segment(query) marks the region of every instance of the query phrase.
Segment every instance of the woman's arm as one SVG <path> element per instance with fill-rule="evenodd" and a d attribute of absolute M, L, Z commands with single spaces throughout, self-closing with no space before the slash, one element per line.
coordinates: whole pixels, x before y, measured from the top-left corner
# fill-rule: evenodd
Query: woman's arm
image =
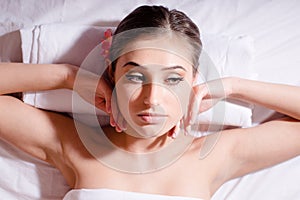
<path fill-rule="evenodd" d="M 72 77 L 76 76 L 76 70 L 77 70 L 75 66 L 60 64 L 59 65 L 53 64 L 34 64 L 12 63 L 0 63 L 0 94 L 5 94 L 9 93 L 30 91 L 49 90 L 53 89 L 66 88 L 71 89 L 73 86 L 73 81 Z"/>
<path fill-rule="evenodd" d="M 75 66 L 67 64 L 34 64 L 12 63 L 0 63 L 0 95 L 18 92 L 47 90 L 58 89 L 73 89 L 85 100 L 100 109 L 111 113 L 111 99 L 112 89 L 106 80 L 95 74 L 79 68 Z"/>
<path fill-rule="evenodd" d="M 47 162 L 58 168 L 63 174 L 70 186 L 74 186 L 74 176 L 68 165 L 65 161 L 64 146 L 63 138 L 71 135 L 76 136 L 77 134 L 73 119 L 63 115 L 53 112 L 44 111 L 25 104 L 21 101 L 13 97 L 7 96 L 0 96 L 0 139 L 1 139 L 11 144 L 25 152 L 37 158 Z"/>
<path fill-rule="evenodd" d="M 228 97 L 250 102 L 255 104 L 259 104 L 265 107 L 269 108 L 286 115 L 296 119 L 300 120 L 300 87 L 296 86 L 286 85 L 280 84 L 268 83 L 237 78 L 232 78 L 231 83 L 231 90 L 228 95 Z"/>
<path fill-rule="evenodd" d="M 190 103 L 189 114 L 186 119 L 186 125 L 195 122 L 198 114 L 209 109 L 216 103 L 220 100 L 226 98 L 233 99 L 237 99 L 242 101 L 249 102 L 254 104 L 258 104 L 294 118 L 296 119 L 300 119 L 300 87 L 288 85 L 269 83 L 238 78 L 233 77 L 229 77 L 210 81 L 193 87 L 193 92 L 190 99 Z"/>
<path fill-rule="evenodd" d="M 59 114 L 45 111 L 37 109 L 31 106 L 25 104 L 19 100 L 15 98 L 8 96 L 0 96 L 0 138 L 19 148 L 33 156 L 43 160 L 52 163 L 48 156 L 48 152 L 52 151 L 53 152 L 61 153 L 61 150 L 58 133 L 63 132 L 64 128 L 70 128 L 72 120 Z"/>
<path fill-rule="evenodd" d="M 300 100 L 300 87 L 254 81 L 236 78 L 229 78 L 224 81 L 227 97 L 262 105 L 269 108 L 287 115 L 288 117 L 264 123 L 255 127 L 242 129 L 236 129 L 223 131 L 220 141 L 221 145 L 227 146 L 230 164 L 224 170 L 228 173 L 218 175 L 225 179 L 218 179 L 224 181 L 250 173 L 279 163 L 300 155 L 300 108 L 299 104 Z"/>
<path fill-rule="evenodd" d="M 44 65 L 9 63 L 0 63 L 0 139 L 2 139 L 35 157 L 50 163 L 59 168 L 64 174 L 70 185 L 73 185 L 74 178 L 68 169 L 64 159 L 63 144 L 62 139 L 67 135 L 76 135 L 76 128 L 72 119 L 61 114 L 53 112 L 41 110 L 25 104 L 21 101 L 13 97 L 1 95 L 16 92 L 48 90 L 66 88 L 73 89 L 84 98 L 92 103 L 97 102 L 94 104 L 101 108 L 105 109 L 106 101 L 111 95 L 111 88 L 97 75 L 83 70 L 79 70 L 76 66 L 65 64 L 55 65 L 57 64 Z"/>

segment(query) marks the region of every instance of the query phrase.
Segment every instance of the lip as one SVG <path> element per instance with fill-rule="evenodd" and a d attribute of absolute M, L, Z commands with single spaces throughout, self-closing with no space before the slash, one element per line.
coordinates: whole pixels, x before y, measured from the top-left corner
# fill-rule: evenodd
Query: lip
<path fill-rule="evenodd" d="M 138 116 L 138 117 L 142 122 L 150 124 L 156 124 L 161 123 L 166 119 L 164 118 L 168 117 L 167 115 L 158 113 L 142 112 L 136 115 Z"/>

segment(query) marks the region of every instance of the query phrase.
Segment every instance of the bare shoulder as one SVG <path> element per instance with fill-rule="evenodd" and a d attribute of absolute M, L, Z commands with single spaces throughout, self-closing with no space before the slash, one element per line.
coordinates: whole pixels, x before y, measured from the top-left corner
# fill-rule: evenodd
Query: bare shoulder
<path fill-rule="evenodd" d="M 209 155 L 205 159 L 209 158 L 213 160 L 219 169 L 216 181 L 217 185 L 221 184 L 227 181 L 259 170 L 264 169 L 285 161 L 294 157 L 300 155 L 300 133 L 299 135 L 300 125 L 299 121 L 291 118 L 283 118 L 263 123 L 255 127 L 245 128 L 237 128 L 220 132 L 221 135 L 216 145 Z"/>
<path fill-rule="evenodd" d="M 235 170 L 232 167 L 235 163 L 233 154 L 237 140 L 236 135 L 244 131 L 238 127 L 234 129 L 224 130 L 210 134 L 206 136 L 195 139 L 191 147 L 192 157 L 196 164 L 198 173 L 202 174 L 200 179 L 206 178 L 206 181 L 211 192 L 214 192 L 231 177 L 231 170 Z"/>
<path fill-rule="evenodd" d="M 30 106 L 15 98 L 7 96 L 0 96 L 0 138 L 8 142 L 22 150 L 37 158 L 51 163 L 51 155 L 56 153 L 56 157 L 60 154 L 62 154 L 61 140 L 63 135 L 74 134 L 75 130 L 73 120 L 67 116 L 59 113 L 42 110 Z"/>
<path fill-rule="evenodd" d="M 200 160 L 208 160 L 212 159 L 216 160 L 221 159 L 225 156 L 224 155 L 229 154 L 232 150 L 236 139 L 234 135 L 239 133 L 243 130 L 242 129 L 236 128 L 237 129 L 233 129 L 223 130 L 198 138 L 195 139 L 192 145 L 192 150 L 197 152 Z"/>

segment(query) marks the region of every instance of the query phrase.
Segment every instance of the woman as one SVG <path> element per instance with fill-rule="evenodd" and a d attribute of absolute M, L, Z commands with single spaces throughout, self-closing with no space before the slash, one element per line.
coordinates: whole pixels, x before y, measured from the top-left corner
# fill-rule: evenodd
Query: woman
<path fill-rule="evenodd" d="M 300 99 L 300 91 L 298 87 L 252 81 L 238 78 L 227 78 L 192 87 L 196 75 L 201 45 L 198 28 L 186 15 L 178 11 L 155 6 L 141 6 L 131 13 L 122 21 L 116 30 L 109 56 L 110 64 L 106 74 L 98 83 L 99 77 L 70 65 L 48 66 L 27 65 L 25 69 L 21 64 L 1 64 L 0 93 L 4 94 L 32 90 L 44 90 L 62 88 L 73 89 L 90 102 L 94 102 L 94 91 L 96 86 L 96 100 L 95 105 L 104 109 L 106 104 L 109 111 L 110 98 L 103 91 L 113 91 L 108 85 L 116 86 L 112 93 L 117 106 L 113 106 L 114 114 L 118 108 L 120 113 L 114 116 L 119 125 L 125 118 L 127 129 L 118 134 L 112 127 L 103 127 L 104 134 L 116 148 L 107 150 L 109 144 L 97 139 L 98 132 L 64 115 L 33 108 L 12 97 L 1 95 L 0 100 L 0 137 L 30 154 L 51 164 L 60 170 L 72 189 L 64 199 L 85 199 L 93 197 L 107 199 L 118 198 L 185 199 L 210 199 L 216 190 L 228 180 L 277 164 L 300 154 L 300 122 L 300 107 L 298 103 Z M 282 113 L 290 117 L 267 122 L 254 128 L 225 130 L 221 132 L 217 144 L 205 158 L 199 160 L 199 152 L 203 147 L 206 137 L 189 140 L 180 133 L 175 140 L 167 136 L 181 130 L 177 122 L 184 121 L 185 132 L 189 132 L 188 125 L 195 120 L 195 108 L 200 112 L 211 107 L 214 100 L 223 98 L 230 98 L 242 100 L 262 105 Z M 212 90 L 209 94 L 209 89 L 216 88 L 221 80 L 223 92 Z M 152 158 L 147 157 L 149 152 L 154 153 Z M 120 153 L 116 158 L 114 152 Z M 84 139 L 85 134 L 91 136 Z"/>

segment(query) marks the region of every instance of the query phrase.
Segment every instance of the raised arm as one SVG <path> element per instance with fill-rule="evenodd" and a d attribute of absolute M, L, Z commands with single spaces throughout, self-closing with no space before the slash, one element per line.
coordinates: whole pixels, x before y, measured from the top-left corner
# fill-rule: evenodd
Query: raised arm
<path fill-rule="evenodd" d="M 47 90 L 65 88 L 72 89 L 74 84 L 75 77 L 79 79 L 80 83 L 79 87 L 76 87 L 76 91 L 88 100 L 95 101 L 95 89 L 97 86 L 96 95 L 96 102 L 98 98 L 103 100 L 105 109 L 105 102 L 102 91 L 111 95 L 110 87 L 105 90 L 108 85 L 101 85 L 102 81 L 97 75 L 82 70 L 80 76 L 77 76 L 78 68 L 70 65 L 34 65 L 28 64 L 0 63 L 0 138 L 10 143 L 35 157 L 48 162 L 61 169 L 62 173 L 69 173 L 64 162 L 62 142 L 63 136 L 69 135 L 76 136 L 76 129 L 74 122 L 71 118 L 58 113 L 41 110 L 25 104 L 21 101 L 13 97 L 2 95 L 3 94 L 26 91 Z M 67 174 L 66 176 L 70 185 L 73 185 L 73 176 Z"/>
<path fill-rule="evenodd" d="M 45 64 L 37 65 L 33 64 L 13 63 L 0 63 L 0 94 L 4 94 L 17 92 L 32 91 L 47 90 L 63 88 L 72 88 L 71 80 L 67 82 L 69 74 L 76 73 L 76 68 L 70 65 L 49 65 Z"/>
<path fill-rule="evenodd" d="M 66 78 L 72 67 L 67 65 L 37 65 L 13 63 L 1 63 L 0 68 L 0 138 L 22 149 L 28 153 L 43 160 L 47 160 L 45 149 L 47 145 L 49 149 L 54 148 L 52 145 L 57 142 L 54 134 L 55 126 L 59 127 L 59 124 L 55 125 L 54 123 L 55 115 L 60 116 L 56 114 L 39 110 L 27 105 L 16 99 L 8 96 L 2 96 L 2 94 L 27 91 L 42 90 L 46 90 L 71 87 L 66 85 L 67 83 Z"/>
<path fill-rule="evenodd" d="M 249 80 L 246 79 L 234 78 L 231 84 L 231 90 L 229 94 L 228 93 L 229 98 L 234 98 L 250 102 L 255 104 L 259 104 L 266 107 L 296 119 L 300 120 L 300 87 L 296 86 L 262 82 Z"/>
<path fill-rule="evenodd" d="M 79 68 L 75 66 L 67 64 L 34 64 L 12 63 L 0 63 L 0 95 L 5 94 L 19 92 L 48 90 L 65 88 L 66 89 L 74 89 L 83 99 L 92 104 L 105 111 L 110 112 L 111 108 L 111 96 L 112 90 L 110 86 L 104 78 L 101 78 L 97 75 L 84 70 L 78 70 Z M 74 87 L 76 79 L 78 84 Z"/>
<path fill-rule="evenodd" d="M 223 145 L 227 146 L 230 152 L 228 153 L 230 162 L 226 169 L 228 173 L 224 176 L 222 180 L 227 180 L 247 174 L 279 163 L 300 155 L 300 104 L 300 87 L 262 82 L 255 81 L 236 78 L 228 78 L 224 80 L 223 79 L 227 97 L 247 101 L 252 103 L 259 104 L 287 115 L 288 117 L 264 123 L 255 127 L 242 129 L 236 129 L 223 131 L 220 141 L 221 146 Z"/>
<path fill-rule="evenodd" d="M 224 98 L 235 99 L 256 104 L 258 104 L 294 118 L 296 119 L 300 119 L 300 87 L 288 85 L 269 83 L 238 78 L 232 77 L 227 78 L 218 79 L 199 85 L 193 87 L 194 91 L 190 100 L 190 105 L 189 114 L 187 118 L 187 124 L 190 122 L 194 122 L 199 112 L 205 111 L 211 108 L 215 103 Z"/>

